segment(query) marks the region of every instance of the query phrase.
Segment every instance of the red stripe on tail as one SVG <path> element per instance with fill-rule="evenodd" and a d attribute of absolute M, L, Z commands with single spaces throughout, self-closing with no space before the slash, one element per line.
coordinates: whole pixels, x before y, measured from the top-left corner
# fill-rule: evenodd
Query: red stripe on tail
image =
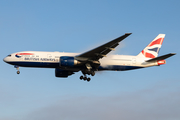
<path fill-rule="evenodd" d="M 150 53 L 144 52 L 144 50 L 142 50 L 142 53 L 145 57 L 150 58 L 155 58 L 155 56 L 154 55 Z"/>
<path fill-rule="evenodd" d="M 152 46 L 156 44 L 158 44 L 162 45 L 162 40 L 163 42 L 164 38 L 160 38 L 156 40 L 151 43 L 148 47 Z"/>

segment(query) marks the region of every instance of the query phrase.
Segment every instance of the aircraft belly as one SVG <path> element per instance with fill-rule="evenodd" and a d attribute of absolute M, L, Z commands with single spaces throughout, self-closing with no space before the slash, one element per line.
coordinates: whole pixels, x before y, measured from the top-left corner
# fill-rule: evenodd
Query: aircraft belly
<path fill-rule="evenodd" d="M 116 71 L 120 71 L 131 70 L 135 69 L 144 68 L 140 66 L 132 66 L 118 65 L 107 65 L 105 66 L 100 66 L 98 69 L 99 71 L 104 70 L 109 70 Z"/>
<path fill-rule="evenodd" d="M 118 57 L 118 58 L 109 59 L 108 61 L 108 59 L 103 61 L 102 59 L 101 64 L 99 68 L 97 69 L 100 70 L 107 70 L 120 71 L 131 70 L 141 68 L 143 68 L 143 66 L 138 63 L 135 63 L 133 62 L 131 57 L 127 59 L 123 58 L 123 59 Z"/>

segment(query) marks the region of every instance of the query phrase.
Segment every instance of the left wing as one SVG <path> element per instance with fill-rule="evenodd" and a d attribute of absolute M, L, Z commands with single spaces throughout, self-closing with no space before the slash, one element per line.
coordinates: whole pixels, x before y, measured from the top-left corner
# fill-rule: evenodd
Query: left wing
<path fill-rule="evenodd" d="M 118 46 L 121 41 L 130 35 L 131 35 L 131 33 L 127 33 L 125 34 L 120 37 L 113 40 L 98 47 L 84 53 L 80 54 L 81 55 L 76 56 L 76 59 L 83 61 L 91 60 L 96 61 L 97 61 L 101 58 L 105 57 L 110 51 L 115 50 L 114 48 Z"/>

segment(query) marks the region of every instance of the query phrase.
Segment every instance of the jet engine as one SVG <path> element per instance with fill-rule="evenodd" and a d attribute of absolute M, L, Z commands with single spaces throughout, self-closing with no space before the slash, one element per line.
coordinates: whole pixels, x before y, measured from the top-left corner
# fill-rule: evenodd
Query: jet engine
<path fill-rule="evenodd" d="M 82 62 L 78 62 L 80 61 L 74 59 L 74 57 L 65 56 L 61 56 L 63 57 L 60 57 L 60 64 L 59 62 L 60 67 L 72 67 L 80 64 Z"/>

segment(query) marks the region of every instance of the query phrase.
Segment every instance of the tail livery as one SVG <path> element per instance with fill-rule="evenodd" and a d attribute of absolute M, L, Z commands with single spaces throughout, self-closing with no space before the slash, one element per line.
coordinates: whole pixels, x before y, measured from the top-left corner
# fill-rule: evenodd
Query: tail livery
<path fill-rule="evenodd" d="M 151 43 L 138 54 L 139 57 L 152 58 L 156 58 L 158 55 L 160 49 L 162 45 L 165 35 L 166 34 L 159 34 Z"/>
<path fill-rule="evenodd" d="M 166 64 L 165 58 L 166 59 L 176 54 L 177 53 L 171 53 L 161 56 L 158 57 L 158 54 L 163 42 L 165 35 L 166 34 L 159 34 L 148 46 L 137 55 L 139 57 L 141 57 L 145 59 L 147 58 L 146 62 L 157 62 L 158 65 Z"/>

